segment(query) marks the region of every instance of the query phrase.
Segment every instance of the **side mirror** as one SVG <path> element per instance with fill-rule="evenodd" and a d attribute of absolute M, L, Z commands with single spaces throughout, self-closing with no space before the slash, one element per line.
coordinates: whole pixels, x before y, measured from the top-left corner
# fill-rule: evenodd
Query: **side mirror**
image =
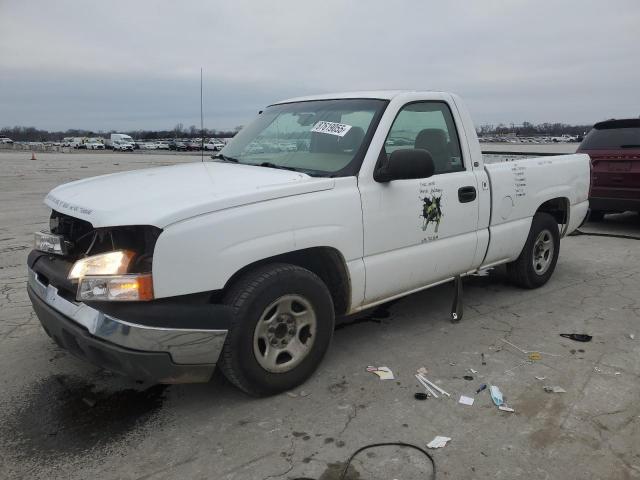
<path fill-rule="evenodd" d="M 431 155 L 427 150 L 421 149 L 399 149 L 392 152 L 388 159 L 374 174 L 374 179 L 379 182 L 388 182 L 394 180 L 398 180 L 428 178 L 434 174 L 434 163 Z"/>

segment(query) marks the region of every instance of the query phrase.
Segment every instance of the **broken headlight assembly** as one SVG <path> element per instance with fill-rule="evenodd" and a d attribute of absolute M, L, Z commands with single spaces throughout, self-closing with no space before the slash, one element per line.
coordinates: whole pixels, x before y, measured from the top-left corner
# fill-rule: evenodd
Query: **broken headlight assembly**
<path fill-rule="evenodd" d="M 81 258 L 76 261 L 69 272 L 68 279 L 78 281 L 78 288 L 76 297 L 77 301 L 147 301 L 153 299 L 153 283 L 151 273 L 127 273 L 135 256 L 134 252 L 127 250 L 117 250 Z"/>

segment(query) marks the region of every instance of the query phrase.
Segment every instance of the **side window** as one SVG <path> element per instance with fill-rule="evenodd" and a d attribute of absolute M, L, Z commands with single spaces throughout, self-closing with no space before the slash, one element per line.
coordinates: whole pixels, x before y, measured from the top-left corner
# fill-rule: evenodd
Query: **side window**
<path fill-rule="evenodd" d="M 398 114 L 392 126 L 385 142 L 385 149 L 387 156 L 396 149 L 417 148 L 428 150 L 433 158 L 435 168 L 435 174 L 439 174 L 460 171 L 464 170 L 459 140 L 454 122 L 447 103 L 435 101 L 412 103 L 404 106 Z"/>

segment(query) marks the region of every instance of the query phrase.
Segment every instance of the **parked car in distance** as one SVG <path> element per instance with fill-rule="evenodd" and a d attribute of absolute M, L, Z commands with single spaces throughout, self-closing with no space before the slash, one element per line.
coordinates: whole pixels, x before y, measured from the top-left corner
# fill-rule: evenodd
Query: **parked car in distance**
<path fill-rule="evenodd" d="M 12 144 L 14 143 L 12 139 L 3 135 L 0 135 L 0 144 Z"/>
<path fill-rule="evenodd" d="M 185 151 L 187 150 L 187 146 L 184 142 L 177 140 L 173 140 L 169 142 L 168 147 L 169 145 L 169 150 L 181 151 Z"/>
<path fill-rule="evenodd" d="M 186 142 L 185 141 L 186 149 L 186 150 L 191 151 L 198 151 L 200 150 L 202 145 L 199 141 L 191 140 Z"/>
<path fill-rule="evenodd" d="M 86 149 L 91 150 L 104 150 L 105 148 L 104 144 L 100 142 L 93 140 L 95 141 L 89 141 L 84 144 Z"/>
<path fill-rule="evenodd" d="M 605 213 L 623 212 L 628 210 L 640 212 L 640 119 L 615 119 L 596 123 L 591 131 L 587 134 L 578 148 L 577 152 L 589 154 L 591 160 L 590 219 L 595 220 L 601 220 Z"/>
<path fill-rule="evenodd" d="M 157 143 L 157 149 L 164 150 L 169 150 L 170 148 L 169 142 L 165 141 L 161 141 Z"/>
<path fill-rule="evenodd" d="M 204 143 L 204 150 L 209 151 L 219 151 L 223 148 L 225 147 L 225 143 L 224 143 L 217 139 L 213 138 Z"/>

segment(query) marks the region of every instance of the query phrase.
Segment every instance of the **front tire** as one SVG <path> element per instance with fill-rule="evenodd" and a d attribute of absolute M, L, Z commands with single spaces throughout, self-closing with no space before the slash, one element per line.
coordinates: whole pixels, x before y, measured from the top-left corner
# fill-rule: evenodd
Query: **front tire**
<path fill-rule="evenodd" d="M 517 259 L 507 265 L 507 272 L 512 282 L 522 288 L 532 289 L 537 288 L 545 284 L 554 272 L 560 250 L 560 237 L 558 225 L 555 219 L 547 213 L 539 212 L 534 215 L 528 238 L 522 251 Z"/>
<path fill-rule="evenodd" d="M 309 270 L 289 264 L 270 264 L 258 268 L 244 275 L 228 290 L 223 301 L 234 310 L 234 323 L 227 336 L 222 352 L 219 365 L 225 376 L 240 389 L 253 396 L 265 396 L 289 390 L 301 384 L 315 371 L 328 349 L 332 336 L 335 322 L 333 301 L 328 288 L 320 278 Z"/>

